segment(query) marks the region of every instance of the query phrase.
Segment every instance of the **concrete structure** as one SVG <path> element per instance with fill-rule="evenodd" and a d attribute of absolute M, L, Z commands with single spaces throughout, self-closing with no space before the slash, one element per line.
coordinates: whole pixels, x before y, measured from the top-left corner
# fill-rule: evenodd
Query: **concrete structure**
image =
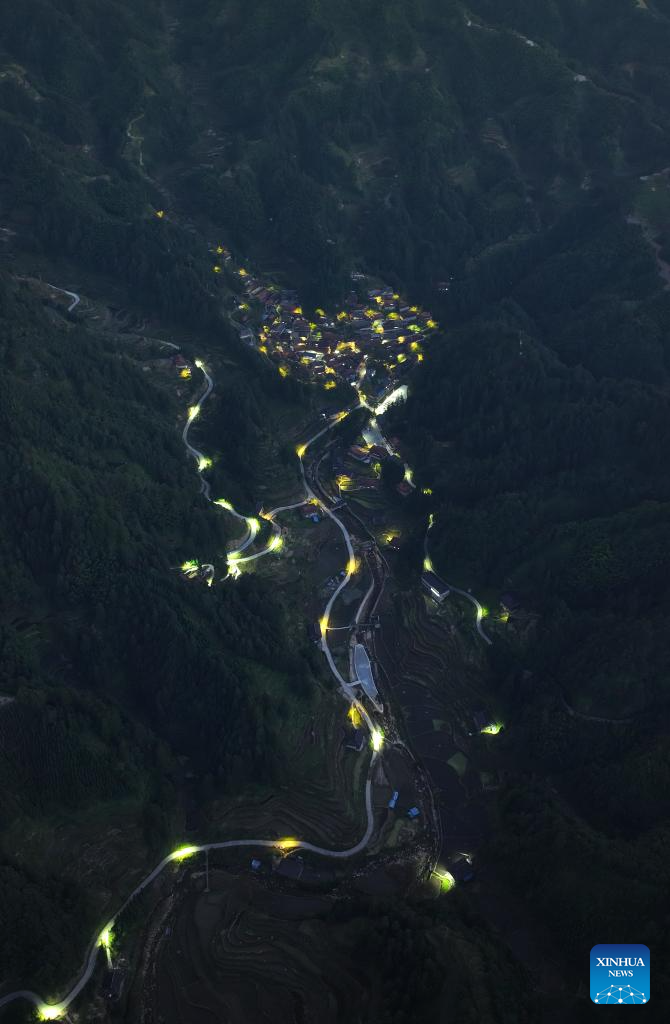
<path fill-rule="evenodd" d="M 429 593 L 431 597 L 439 603 L 443 602 L 450 592 L 450 589 L 446 583 L 432 571 L 424 571 L 421 578 L 422 585 Z"/>

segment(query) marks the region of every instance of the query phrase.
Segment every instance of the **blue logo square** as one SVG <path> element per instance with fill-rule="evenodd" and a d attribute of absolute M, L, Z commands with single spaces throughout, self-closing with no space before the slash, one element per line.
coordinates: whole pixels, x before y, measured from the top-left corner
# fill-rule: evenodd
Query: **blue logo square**
<path fill-rule="evenodd" d="M 600 1005 L 639 1005 L 647 1003 L 650 997 L 650 950 L 645 944 L 599 944 L 592 948 L 590 956 L 590 993 L 592 1001 Z"/>

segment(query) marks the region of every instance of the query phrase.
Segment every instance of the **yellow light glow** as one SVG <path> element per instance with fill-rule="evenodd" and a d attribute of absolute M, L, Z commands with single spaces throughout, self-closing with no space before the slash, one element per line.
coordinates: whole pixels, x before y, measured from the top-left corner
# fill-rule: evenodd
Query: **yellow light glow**
<path fill-rule="evenodd" d="M 348 314 L 344 311 L 337 313 L 337 319 L 338 321 L 342 321 L 348 318 Z"/>
<path fill-rule="evenodd" d="M 296 447 L 296 454 L 300 460 L 303 458 L 307 450 L 307 444 L 301 444 Z"/>
<path fill-rule="evenodd" d="M 191 421 L 198 416 L 200 409 L 199 405 L 189 406 L 188 412 L 188 416 Z"/>
<path fill-rule="evenodd" d="M 189 379 L 191 376 L 191 372 L 190 368 L 186 367 L 184 367 L 180 372 L 180 377 L 183 379 Z"/>
<path fill-rule="evenodd" d="M 335 388 L 337 386 L 335 381 L 327 381 L 324 385 L 324 389 L 327 390 L 331 390 Z"/>
<path fill-rule="evenodd" d="M 300 842 L 298 839 L 289 837 L 277 841 L 276 845 L 280 850 L 284 851 L 288 851 L 300 846 Z"/>
<path fill-rule="evenodd" d="M 428 526 L 429 530 L 434 524 L 434 515 L 435 514 L 431 513 L 429 515 Z"/>
<path fill-rule="evenodd" d="M 302 315 L 303 311 L 302 307 L 301 306 L 297 306 L 293 309 L 293 313 L 296 315 Z"/>
<path fill-rule="evenodd" d="M 491 723 L 483 728 L 481 731 L 483 734 L 492 735 L 498 735 L 502 731 L 503 727 L 503 723 Z"/>
<path fill-rule="evenodd" d="M 428 487 L 424 487 L 423 489 L 422 487 L 422 494 L 424 495 L 428 495 L 428 496 L 433 494 L 433 492 L 432 488 Z"/>
<path fill-rule="evenodd" d="M 216 253 L 219 255 L 223 254 L 224 250 L 222 246 L 220 245 L 219 244 L 216 248 Z"/>
<path fill-rule="evenodd" d="M 182 564 L 181 569 L 183 573 L 191 572 L 197 570 L 198 566 L 198 562 L 195 559 L 189 560 Z"/>
<path fill-rule="evenodd" d="M 407 358 L 405 354 L 406 353 L 400 353 L 398 356 L 398 363 L 403 363 L 406 359 Z"/>
<path fill-rule="evenodd" d="M 108 926 L 103 929 L 98 938 L 97 945 L 105 948 L 109 949 L 111 945 L 112 937 L 111 928 Z"/>
<path fill-rule="evenodd" d="M 412 484 L 413 482 L 413 470 L 409 466 L 405 466 L 404 479 L 407 483 Z"/>
<path fill-rule="evenodd" d="M 252 533 L 257 534 L 260 529 L 260 524 L 259 519 L 251 517 L 247 519 L 247 524 L 249 529 Z"/>
<path fill-rule="evenodd" d="M 417 306 L 411 306 L 409 310 L 413 313 L 418 313 L 419 309 Z"/>
<path fill-rule="evenodd" d="M 38 1009 L 38 1013 L 41 1020 L 56 1020 L 61 1018 L 64 1014 L 66 1012 L 64 1007 L 54 1004 L 50 1005 L 46 1004 L 41 1004 Z"/>
<path fill-rule="evenodd" d="M 410 344 L 410 349 L 413 351 L 418 351 L 419 349 L 419 342 L 415 340 L 413 340 Z"/>
<path fill-rule="evenodd" d="M 393 299 L 397 301 L 400 297 L 399 294 L 395 293 L 392 295 Z"/>
<path fill-rule="evenodd" d="M 275 534 L 271 539 L 268 545 L 268 551 L 277 551 L 281 549 L 283 545 L 283 540 L 281 536 Z"/>
<path fill-rule="evenodd" d="M 201 472 L 206 469 L 211 468 L 212 464 L 211 458 L 204 456 L 200 456 L 198 462 L 198 470 Z"/>
<path fill-rule="evenodd" d="M 193 855 L 198 852 L 198 847 L 193 845 L 180 847 L 170 855 L 170 860 L 180 861 Z"/>
<path fill-rule="evenodd" d="M 321 317 L 325 317 L 325 311 L 321 308 L 315 308 L 317 309 L 315 311 L 317 315 Z"/>
<path fill-rule="evenodd" d="M 453 876 L 449 871 L 442 869 L 437 869 L 432 872 L 433 876 L 439 879 L 441 888 L 443 892 L 447 892 L 455 886 L 455 880 Z"/>
<path fill-rule="evenodd" d="M 324 638 L 328 629 L 328 616 L 324 614 L 321 618 L 319 622 L 321 630 L 322 635 Z"/>
<path fill-rule="evenodd" d="M 279 369 L 279 374 L 285 379 L 288 375 L 288 369 L 284 366 L 279 366 L 278 371 Z"/>
<path fill-rule="evenodd" d="M 329 366 L 325 366 L 325 373 L 331 375 L 335 375 L 336 371 L 334 367 Z"/>
<path fill-rule="evenodd" d="M 351 704 L 351 705 L 348 711 L 348 717 L 355 728 L 358 728 L 361 724 L 362 720 L 361 715 L 358 709 L 355 704 Z"/>
<path fill-rule="evenodd" d="M 383 744 L 383 732 L 378 728 L 373 728 L 371 735 L 371 742 L 372 748 L 374 752 L 378 752 L 382 750 Z"/>
<path fill-rule="evenodd" d="M 343 420 L 349 415 L 349 411 L 345 410 L 338 413 L 337 412 L 336 418 L 337 422 L 339 422 Z"/>
<path fill-rule="evenodd" d="M 429 557 L 425 557 L 423 563 L 423 567 L 425 571 L 433 571 L 433 565 L 432 561 Z"/>
<path fill-rule="evenodd" d="M 234 580 L 237 579 L 241 576 L 241 571 L 237 563 L 234 559 L 229 558 L 227 562 L 228 570 L 228 576 Z"/>
<path fill-rule="evenodd" d="M 431 329 L 435 329 L 438 327 L 438 323 L 432 319 L 428 319 L 426 323 L 427 328 Z"/>
<path fill-rule="evenodd" d="M 248 273 L 246 269 L 240 268 L 238 272 L 239 276 L 244 278 L 248 276 Z"/>
<path fill-rule="evenodd" d="M 163 219 L 165 215 L 165 211 L 163 210 L 158 210 L 154 213 L 158 219 Z"/>
<path fill-rule="evenodd" d="M 232 511 L 233 507 L 231 503 L 227 500 L 222 498 L 223 499 L 218 499 L 214 501 L 214 504 L 225 509 L 225 510 Z"/>
<path fill-rule="evenodd" d="M 196 358 L 194 362 L 195 366 L 199 369 L 203 369 L 203 362 L 200 358 Z"/>
<path fill-rule="evenodd" d="M 354 574 L 358 571 L 359 565 L 359 560 L 355 558 L 350 558 L 347 564 L 347 572 L 350 576 Z"/>
<path fill-rule="evenodd" d="M 419 353 L 417 356 L 417 362 L 419 362 L 419 363 L 424 361 L 424 357 L 423 353 Z"/>
<path fill-rule="evenodd" d="M 262 353 L 267 354 L 268 350 L 267 346 L 265 345 L 260 345 L 258 350 Z"/>
<path fill-rule="evenodd" d="M 220 274 L 222 269 L 220 265 L 216 264 L 214 265 L 213 265 L 212 269 L 215 274 Z"/>

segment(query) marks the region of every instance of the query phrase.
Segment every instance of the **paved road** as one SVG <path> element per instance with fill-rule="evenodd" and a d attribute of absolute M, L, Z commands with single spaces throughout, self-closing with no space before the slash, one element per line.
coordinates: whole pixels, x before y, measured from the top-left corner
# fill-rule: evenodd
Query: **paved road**
<path fill-rule="evenodd" d="M 478 632 L 481 637 L 488 645 L 492 645 L 492 640 L 486 633 L 483 627 L 482 622 L 484 615 L 484 611 L 483 607 L 476 597 L 467 591 L 465 591 L 445 581 L 451 591 L 462 596 L 472 603 L 476 610 L 476 627 Z M 424 540 L 424 551 L 426 559 L 430 561 L 430 557 L 428 547 L 428 534 L 433 524 L 433 520 L 431 516 Z"/>
<path fill-rule="evenodd" d="M 357 844 L 345 850 L 330 850 L 308 842 L 297 840 L 239 839 L 188 846 L 165 857 L 135 888 L 117 912 L 93 938 L 80 975 L 72 989 L 57 1004 L 47 1004 L 38 993 L 28 990 L 19 990 L 0 997 L 0 1008 L 19 999 L 28 1001 L 35 1005 L 43 1019 L 56 1019 L 62 1017 L 90 980 L 96 966 L 99 949 L 105 944 L 103 936 L 112 930 L 117 919 L 135 898 L 155 880 L 169 864 L 183 860 L 200 852 L 245 847 L 268 848 L 287 853 L 300 849 L 322 856 L 338 859 L 350 858 L 363 851 L 370 841 L 374 828 L 374 816 L 372 804 L 372 786 L 371 773 L 377 754 L 373 752 L 365 790 L 365 801 L 367 821 L 366 831 Z"/>
<path fill-rule="evenodd" d="M 80 296 L 76 293 L 45 282 L 46 286 L 53 290 L 66 295 L 71 298 L 72 301 L 68 307 L 68 312 L 72 312 L 80 302 L 81 300 Z"/>
<path fill-rule="evenodd" d="M 366 829 L 360 840 L 353 846 L 344 850 L 330 850 L 303 840 L 237 839 L 189 846 L 176 851 L 162 859 L 156 866 L 135 888 L 116 913 L 92 939 L 82 969 L 76 982 L 67 994 L 57 1004 L 46 1004 L 38 994 L 29 990 L 19 990 L 0 997 L 0 1008 L 22 998 L 34 1004 L 43 1019 L 61 1018 L 90 980 L 95 968 L 100 947 L 106 944 L 103 938 L 113 927 L 116 920 L 136 897 L 154 881 L 168 865 L 203 851 L 247 847 L 269 848 L 288 853 L 298 849 L 329 858 L 344 859 L 352 857 L 366 849 L 374 830 L 374 816 L 372 804 L 372 770 L 378 755 L 378 747 L 374 746 L 365 787 Z M 339 420 L 334 420 L 307 440 L 298 450 L 298 454 L 306 497 L 301 501 L 271 510 L 265 517 L 271 522 L 274 538 L 280 535 L 274 517 L 281 512 L 299 507 L 309 500 L 316 502 L 323 513 L 335 522 L 344 536 L 350 567 L 354 562 L 354 551 L 351 538 L 345 526 L 316 495 L 307 481 L 303 461 L 304 455 L 312 444 L 334 427 Z M 196 365 L 203 373 L 206 383 L 205 389 L 196 405 L 191 407 L 182 434 L 184 445 L 196 462 L 206 498 L 211 501 L 209 484 L 202 478 L 204 454 L 190 444 L 188 438 L 190 427 L 213 388 L 213 381 L 201 360 L 196 360 Z M 327 630 L 324 628 L 322 646 L 331 670 L 340 684 L 344 698 L 355 705 L 369 729 L 373 742 L 380 741 L 381 734 L 366 709 L 357 699 L 353 687 L 341 675 L 335 664 L 327 642 Z M 354 574 L 348 569 L 346 575 L 329 600 L 324 613 L 326 621 L 337 598 Z M 271 539 L 267 547 L 257 554 L 238 559 L 238 561 L 249 561 L 273 550 Z M 238 518 L 250 520 L 236 512 L 226 501 L 223 507 Z"/>

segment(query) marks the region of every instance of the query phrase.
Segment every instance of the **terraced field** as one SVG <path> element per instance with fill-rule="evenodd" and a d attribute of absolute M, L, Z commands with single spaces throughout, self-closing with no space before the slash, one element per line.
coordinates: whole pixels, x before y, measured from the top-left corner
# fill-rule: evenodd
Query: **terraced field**
<path fill-rule="evenodd" d="M 471 759 L 472 712 L 487 703 L 480 681 L 483 676 L 483 655 L 468 631 L 456 627 L 461 612 L 456 608 L 431 606 L 419 591 L 396 595 L 393 604 L 387 603 L 383 612 L 381 638 L 376 641 L 376 653 L 383 671 L 383 679 L 401 710 L 408 742 L 429 775 L 441 826 L 443 855 L 473 848 L 481 837 L 484 827 L 484 815 L 478 802 L 481 786 L 479 775 Z"/>
<path fill-rule="evenodd" d="M 346 705 L 336 694 L 320 700 L 302 731 L 297 735 L 285 776 L 280 785 L 266 793 L 259 801 L 243 801 L 221 805 L 216 814 L 217 833 L 223 838 L 263 835 L 269 837 L 295 836 L 325 847 L 344 848 L 355 844 L 365 829 L 365 808 L 360 796 L 363 789 L 370 753 L 367 746 L 359 753 L 345 749 Z"/>
<path fill-rule="evenodd" d="M 298 1022 L 318 1020 L 324 1023 L 352 1019 L 364 993 L 364 981 L 345 952 L 317 915 L 326 915 L 334 903 L 330 897 L 275 892 L 256 878 L 241 879 L 218 871 L 210 875 L 211 893 L 192 894 L 180 901 L 158 948 L 154 992 L 146 993 L 153 1001 L 154 1018 L 169 1023 L 209 1024 L 223 1020 L 230 1024 L 281 1020 Z"/>

